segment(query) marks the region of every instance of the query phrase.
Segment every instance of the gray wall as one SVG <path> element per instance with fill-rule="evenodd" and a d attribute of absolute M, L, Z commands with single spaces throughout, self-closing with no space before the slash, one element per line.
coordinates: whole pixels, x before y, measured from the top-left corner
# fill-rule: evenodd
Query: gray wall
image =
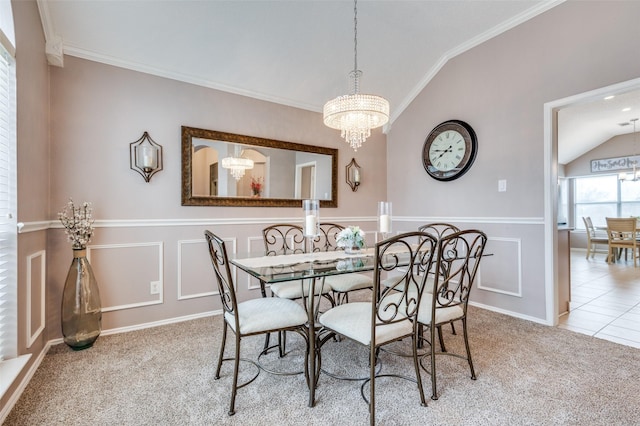
<path fill-rule="evenodd" d="M 549 177 L 544 175 L 544 104 L 598 88 L 640 77 L 640 56 L 632 54 L 640 37 L 640 30 L 634 22 L 640 13 L 640 2 L 570 2 L 564 3 L 449 61 L 394 123 L 388 135 L 388 174 L 387 189 L 394 206 L 394 214 L 402 217 L 409 229 L 419 223 L 438 219 L 454 221 L 463 227 L 484 229 L 490 237 L 488 250 L 503 256 L 504 274 L 486 277 L 485 284 L 477 287 L 472 299 L 476 303 L 507 311 L 512 314 L 539 319 L 545 319 L 545 253 L 553 248 L 544 245 L 544 193 Z M 468 173 L 456 181 L 440 182 L 430 179 L 424 170 L 420 159 L 424 140 L 434 126 L 447 119 L 460 119 L 469 123 L 477 132 L 479 149 L 475 163 Z M 507 179 L 507 192 L 498 192 L 498 179 Z"/>
<path fill-rule="evenodd" d="M 591 173 L 591 160 L 634 155 L 639 153 L 634 134 L 626 134 L 613 137 L 595 148 L 589 151 L 565 165 L 565 177 L 583 177 L 593 175 L 618 173 L 618 171 L 608 172 L 603 172 Z"/>

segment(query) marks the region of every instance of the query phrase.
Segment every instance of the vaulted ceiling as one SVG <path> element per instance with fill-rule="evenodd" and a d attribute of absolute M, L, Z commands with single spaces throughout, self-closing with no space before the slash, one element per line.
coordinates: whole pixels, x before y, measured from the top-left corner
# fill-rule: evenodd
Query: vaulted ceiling
<path fill-rule="evenodd" d="M 259 0 L 132 0 L 69 0 L 61 1 L 37 0 L 49 51 L 62 62 L 63 54 L 87 59 L 273 102 L 319 112 L 326 101 L 349 91 L 348 75 L 354 66 L 354 3 L 349 0 Z M 363 71 L 360 92 L 382 95 L 391 102 L 391 124 L 449 59 L 561 3 L 555 0 L 523 0 L 519 1 L 487 0 L 478 1 L 468 0 L 386 0 L 378 1 L 360 0 L 357 9 L 357 50 L 358 68 Z"/>

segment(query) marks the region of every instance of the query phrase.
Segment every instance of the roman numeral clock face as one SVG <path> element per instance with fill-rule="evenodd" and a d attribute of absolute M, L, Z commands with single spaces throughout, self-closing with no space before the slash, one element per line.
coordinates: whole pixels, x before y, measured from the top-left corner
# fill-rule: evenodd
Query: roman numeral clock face
<path fill-rule="evenodd" d="M 471 127 L 466 123 L 458 120 L 450 120 L 436 126 L 430 133 L 425 142 L 423 149 L 423 164 L 427 172 L 432 178 L 442 181 L 447 181 L 456 179 L 463 175 L 470 167 L 475 159 L 477 148 L 477 142 L 475 133 Z"/>

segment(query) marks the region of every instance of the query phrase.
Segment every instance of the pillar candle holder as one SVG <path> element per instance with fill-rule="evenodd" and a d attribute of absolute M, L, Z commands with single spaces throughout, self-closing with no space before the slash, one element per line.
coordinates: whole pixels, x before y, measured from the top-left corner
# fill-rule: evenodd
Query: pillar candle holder
<path fill-rule="evenodd" d="M 316 199 L 307 199 L 303 201 L 303 233 L 305 237 L 305 251 L 309 253 L 313 251 L 313 240 L 319 233 L 319 226 L 320 218 L 319 214 L 320 208 L 320 202 Z"/>
<path fill-rule="evenodd" d="M 378 230 L 383 236 L 385 239 L 392 231 L 392 203 L 385 201 L 380 201 L 378 204 Z"/>
<path fill-rule="evenodd" d="M 319 218 L 320 204 L 319 200 L 315 199 L 309 199 L 303 200 L 304 234 L 307 237 L 316 237 L 319 233 Z"/>

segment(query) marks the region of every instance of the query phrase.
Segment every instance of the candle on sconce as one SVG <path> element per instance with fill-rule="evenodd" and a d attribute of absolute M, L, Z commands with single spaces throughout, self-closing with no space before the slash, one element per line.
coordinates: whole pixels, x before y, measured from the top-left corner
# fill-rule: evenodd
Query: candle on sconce
<path fill-rule="evenodd" d="M 151 146 L 136 146 L 137 154 L 137 166 L 143 169 L 156 169 L 157 165 L 156 149 Z"/>
<path fill-rule="evenodd" d="M 356 168 L 355 167 L 354 172 L 353 180 L 356 185 L 359 185 L 360 183 L 360 172 L 358 168 Z"/>

